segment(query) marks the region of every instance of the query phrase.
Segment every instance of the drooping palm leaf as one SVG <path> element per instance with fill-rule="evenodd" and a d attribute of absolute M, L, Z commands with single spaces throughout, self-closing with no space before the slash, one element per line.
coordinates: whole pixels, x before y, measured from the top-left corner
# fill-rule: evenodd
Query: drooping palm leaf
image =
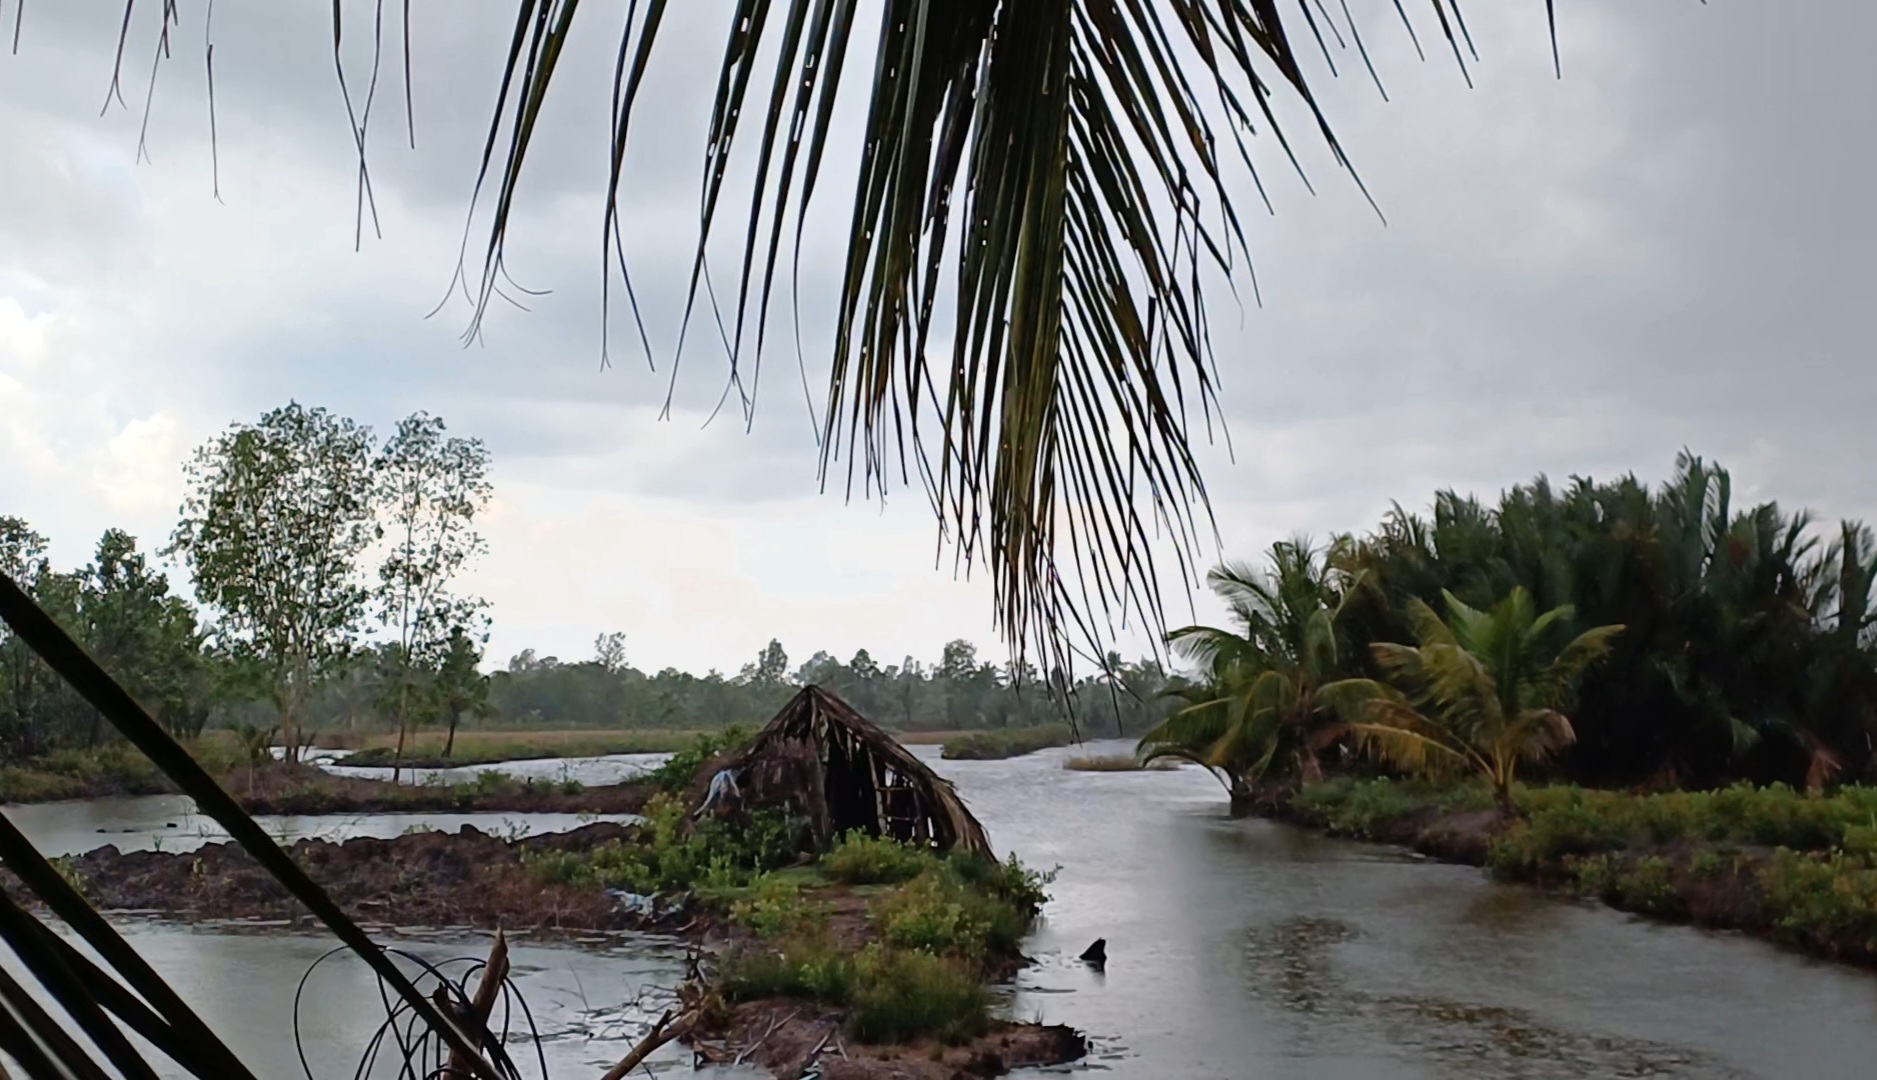
<path fill-rule="evenodd" d="M 1261 134 L 1293 165 L 1296 160 L 1271 104 L 1281 89 L 1303 105 L 1338 161 L 1345 161 L 1292 42 L 1299 17 L 1328 58 L 1323 32 L 1367 50 L 1347 4 L 1340 29 L 1326 11 L 1284 14 L 1274 0 L 937 0 L 739 0 L 732 7 L 706 139 L 699 225 L 685 323 L 708 294 L 730 355 L 730 379 L 748 404 L 760 371 L 784 260 L 796 265 L 809 210 L 835 142 L 834 105 L 844 90 L 867 97 L 841 275 L 822 440 L 823 478 L 868 492 L 918 477 L 964 564 L 989 566 L 1005 638 L 1066 665 L 1071 633 L 1095 641 L 1130 617 L 1160 628 L 1162 582 L 1152 557 L 1158 537 L 1168 538 L 1183 578 L 1207 525 L 1205 486 L 1193 455 L 1191 422 L 1211 419 L 1215 386 L 1203 279 L 1242 271 L 1249 255 L 1232 189 L 1239 175 L 1257 179 L 1250 142 Z M 504 281 L 503 252 L 523 164 L 563 51 L 579 27 L 575 0 L 520 2 L 482 167 L 491 200 L 476 297 L 478 318 Z M 633 2 L 618 41 L 604 249 L 634 297 L 623 249 L 620 190 L 644 85 L 674 12 L 664 0 Z M 737 230 L 731 293 L 712 291 L 707 254 L 721 226 Z M 1433 0 L 1433 17 L 1459 60 L 1465 23 L 1454 0 Z M 746 195 L 725 198 L 733 163 L 751 177 Z"/>
<path fill-rule="evenodd" d="M 462 1031 L 426 998 L 381 949 L 153 718 L 8 576 L 0 572 L 0 619 L 36 654 L 167 775 L 172 782 L 356 954 L 486 1080 L 509 1080 L 477 1050 L 480 1040 Z M 9 824 L 0 829 L 0 852 L 21 880 L 94 947 L 163 1017 L 118 1015 L 135 1029 L 183 1040 L 174 1059 L 200 1077 L 243 1076 L 247 1074 L 205 1026 Z M 0 904 L 0 934 L 118 1071 L 126 1076 L 148 1075 L 148 1069 L 103 1011 L 128 1007 L 129 991 L 96 985 L 96 969 L 75 968 L 69 954 L 50 941 L 50 933 L 26 911 Z"/>

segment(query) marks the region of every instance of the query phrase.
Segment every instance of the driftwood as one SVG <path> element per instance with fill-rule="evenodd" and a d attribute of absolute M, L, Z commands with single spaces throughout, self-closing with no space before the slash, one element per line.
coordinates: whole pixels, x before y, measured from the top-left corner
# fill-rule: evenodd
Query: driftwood
<path fill-rule="evenodd" d="M 622 1080 L 642 1063 L 647 1056 L 669 1042 L 687 1035 L 697 1024 L 701 1016 L 701 1010 L 695 1006 L 674 1020 L 672 1012 L 667 1010 L 660 1019 L 634 1049 L 603 1076 L 602 1080 Z"/>
<path fill-rule="evenodd" d="M 509 973 L 508 948 L 504 934 L 498 931 L 487 961 L 483 967 L 479 984 L 469 1007 L 469 1016 L 463 1023 L 464 1030 L 473 1036 L 487 1031 L 494 1004 Z M 475 1076 L 475 1065 L 460 1050 L 453 1050 L 445 1076 Z"/>

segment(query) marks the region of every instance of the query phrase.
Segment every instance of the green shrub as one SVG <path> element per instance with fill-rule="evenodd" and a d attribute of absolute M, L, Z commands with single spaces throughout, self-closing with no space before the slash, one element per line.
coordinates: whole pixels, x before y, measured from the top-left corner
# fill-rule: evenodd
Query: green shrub
<path fill-rule="evenodd" d="M 759 937 L 772 940 L 795 936 L 811 935 L 826 928 L 830 907 L 826 904 L 804 900 L 799 885 L 793 881 L 772 875 L 765 875 L 755 881 L 748 895 L 732 904 L 731 918 L 756 933 Z"/>
<path fill-rule="evenodd" d="M 688 748 L 677 751 L 663 764 L 648 774 L 650 781 L 662 791 L 673 793 L 685 792 L 695 780 L 699 771 L 706 762 L 720 755 L 739 751 L 749 743 L 752 737 L 739 726 L 733 725 L 718 732 L 709 732 L 699 735 Z"/>
<path fill-rule="evenodd" d="M 959 867 L 972 867 L 974 863 L 946 861 L 931 867 L 911 881 L 878 899 L 871 908 L 872 918 L 888 945 L 981 962 L 986 957 L 1006 955 L 1016 950 L 1033 922 L 1038 905 L 1029 900 L 1040 894 L 1039 874 L 1012 881 L 1013 872 L 1008 869 L 988 870 L 993 866 L 1005 866 L 976 859 L 974 869 L 983 875 L 974 881 L 962 876 Z M 1015 874 L 1031 874 L 1016 865 Z"/>
<path fill-rule="evenodd" d="M 1067 724 L 1045 724 L 1026 727 L 984 730 L 967 733 L 946 741 L 941 747 L 941 758 L 948 760 L 998 760 L 1020 756 L 1047 748 L 1069 745 L 1074 735 Z"/>
<path fill-rule="evenodd" d="M 802 825 L 774 812 L 758 812 L 737 824 L 711 819 L 688 824 L 682 803 L 661 795 L 647 804 L 643 826 L 632 842 L 613 841 L 584 851 L 553 851 L 524 853 L 523 863 L 549 884 L 612 888 L 643 894 L 687 892 L 700 885 L 719 891 L 749 884 L 758 875 L 796 860 Z"/>
<path fill-rule="evenodd" d="M 717 982 L 727 1001 L 736 1002 L 775 997 L 790 997 L 843 1006 L 853 997 L 857 975 L 855 958 L 837 950 L 824 935 L 794 939 L 777 946 L 740 947 L 726 955 L 718 967 Z"/>
<path fill-rule="evenodd" d="M 1654 855 L 1631 860 L 1617 872 L 1611 886 L 1615 905 L 1627 910 L 1660 916 L 1673 916 L 1681 913 L 1682 906 L 1673 884 L 1671 865 L 1664 859 Z"/>
<path fill-rule="evenodd" d="M 851 885 L 896 884 L 913 879 L 935 862 L 935 856 L 930 850 L 884 837 L 875 837 L 854 829 L 840 837 L 819 863 L 829 879 Z"/>
<path fill-rule="evenodd" d="M 1759 878 L 1768 911 L 1781 935 L 1797 942 L 1827 949 L 1846 940 L 1860 944 L 1866 949 L 1877 949 L 1877 865 L 1867 858 L 1839 852 L 1809 853 L 1780 848 L 1760 866 Z"/>
<path fill-rule="evenodd" d="M 848 1031 L 853 1038 L 864 1043 L 903 1043 L 924 1037 L 954 1044 L 982 1034 L 989 1028 L 988 996 L 973 972 L 956 961 L 922 952 L 883 949 L 875 943 L 862 951 L 853 963 L 857 975 L 848 1018 Z"/>

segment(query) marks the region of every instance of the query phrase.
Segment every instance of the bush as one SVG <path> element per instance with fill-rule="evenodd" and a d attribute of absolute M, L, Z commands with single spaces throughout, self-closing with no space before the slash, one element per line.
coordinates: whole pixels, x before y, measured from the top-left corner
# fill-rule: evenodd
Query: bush
<path fill-rule="evenodd" d="M 1877 951 L 1877 866 L 1868 858 L 1836 852 L 1826 854 L 1798 852 L 1782 847 L 1760 867 L 1759 876 L 1767 909 L 1777 930 L 1789 940 L 1831 954 L 1847 942 L 1868 952 Z"/>
<path fill-rule="evenodd" d="M 883 837 L 875 837 L 854 829 L 841 836 L 819 863 L 829 879 L 851 885 L 896 884 L 913 879 L 934 863 L 936 858 L 930 850 Z"/>
<path fill-rule="evenodd" d="M 1074 735 L 1067 724 L 1046 724 L 1027 727 L 985 730 L 967 733 L 946 741 L 941 748 L 941 757 L 947 760 L 997 760 L 1019 756 L 1048 748 L 1068 745 Z"/>
<path fill-rule="evenodd" d="M 644 822 L 634 843 L 610 842 L 585 851 L 549 851 L 524 853 L 523 863 L 547 883 L 587 888 L 604 887 L 644 894 L 685 892 L 702 885 L 717 890 L 747 885 L 760 874 L 796 860 L 801 824 L 773 812 L 757 812 L 739 825 L 708 818 L 689 827 L 683 805 L 675 799 L 660 795 L 647 804 Z"/>
<path fill-rule="evenodd" d="M 836 949 L 824 934 L 790 940 L 776 947 L 755 946 L 736 949 L 725 956 L 718 969 L 717 982 L 727 1001 L 736 1002 L 775 997 L 790 997 L 842 1006 L 852 998 L 857 975 L 854 958 Z"/>
<path fill-rule="evenodd" d="M 720 755 L 739 751 L 751 742 L 751 736 L 738 726 L 732 725 L 719 732 L 709 732 L 699 735 L 688 748 L 674 752 L 667 761 L 647 774 L 651 782 L 661 790 L 670 793 L 679 793 L 688 789 L 705 763 Z"/>
<path fill-rule="evenodd" d="M 923 952 L 882 949 L 876 943 L 863 950 L 854 962 L 857 978 L 848 1019 L 848 1031 L 856 1040 L 868 1043 L 902 1043 L 925 1037 L 953 1044 L 983 1034 L 989 1027 L 988 996 L 973 973 L 957 962 Z"/>
<path fill-rule="evenodd" d="M 826 929 L 830 909 L 828 904 L 803 900 L 800 885 L 790 880 L 765 874 L 753 883 L 750 894 L 732 904 L 731 916 L 736 922 L 749 928 L 761 938 L 773 940 L 790 937 L 809 936 Z"/>
<path fill-rule="evenodd" d="M 979 859 L 947 860 L 932 866 L 904 886 L 885 895 L 872 906 L 871 915 L 885 942 L 896 947 L 978 961 L 1015 952 L 1032 924 L 1041 902 L 1043 878 L 1014 863 L 1000 865 Z"/>

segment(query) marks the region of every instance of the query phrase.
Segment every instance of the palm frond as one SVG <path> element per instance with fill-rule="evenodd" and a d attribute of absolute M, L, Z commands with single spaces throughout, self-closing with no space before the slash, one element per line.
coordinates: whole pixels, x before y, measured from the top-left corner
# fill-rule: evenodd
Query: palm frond
<path fill-rule="evenodd" d="M 1339 163 L 1348 165 L 1292 42 L 1298 18 L 1319 32 L 1308 6 L 1286 16 L 1269 0 L 1197 0 L 1170 5 L 1122 0 L 892 0 L 880 6 L 867 96 L 839 296 L 822 443 L 822 475 L 868 493 L 918 475 L 963 563 L 990 568 L 1003 635 L 1020 651 L 1031 646 L 1066 664 L 1068 635 L 1098 638 L 1133 617 L 1159 628 L 1163 581 L 1154 561 L 1155 535 L 1169 537 L 1182 579 L 1211 518 L 1192 446 L 1192 424 L 1212 417 L 1215 385 L 1203 277 L 1238 274 L 1248 252 L 1230 182 L 1240 168 L 1261 186 L 1247 137 L 1265 134 L 1288 163 L 1297 163 L 1272 101 L 1281 89 L 1301 105 Z M 694 304 L 714 230 L 728 214 L 742 225 L 727 340 L 732 384 L 753 395 L 782 260 L 798 257 L 808 212 L 838 132 L 833 117 L 849 59 L 876 16 L 851 0 L 739 0 L 733 9 L 710 126 L 691 294 Z M 514 191 L 577 4 L 523 2 L 482 164 L 495 193 L 477 303 L 478 320 L 499 280 Z M 619 44 L 604 247 L 633 295 L 620 246 L 621 179 L 647 68 L 668 4 L 633 4 Z M 754 180 L 731 208 L 725 182 L 734 158 Z M 1454 0 L 1433 0 L 1435 20 L 1448 31 L 1462 24 Z M 1361 40 L 1346 8 L 1347 40 Z"/>
<path fill-rule="evenodd" d="M 149 759 L 304 906 L 368 964 L 387 986 L 485 1080 L 510 1080 L 478 1051 L 486 1031 L 473 1038 L 445 1016 L 362 930 L 192 757 L 27 594 L 7 575 L 0 572 L 0 619 L 38 656 Z M 180 1047 L 171 1056 L 198 1076 L 243 1076 L 247 1073 L 202 1022 L 10 825 L 0 829 L 0 851 L 26 884 L 85 939 L 149 1005 L 132 1005 L 136 995 L 100 973 L 89 983 L 47 935 L 34 918 L 0 912 L 1 933 L 47 988 L 123 1076 L 150 1075 L 133 1050 L 127 1058 L 111 1036 L 117 1030 L 101 1011 L 108 1008 L 158 1046 Z"/>

